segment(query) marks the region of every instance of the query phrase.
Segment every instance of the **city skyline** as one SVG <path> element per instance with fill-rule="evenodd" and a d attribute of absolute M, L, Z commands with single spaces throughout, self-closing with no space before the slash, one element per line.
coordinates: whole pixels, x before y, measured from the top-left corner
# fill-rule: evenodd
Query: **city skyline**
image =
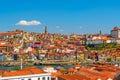
<path fill-rule="evenodd" d="M 110 30 L 113 29 L 114 26 L 120 26 L 120 17 L 119 19 L 120 10 L 119 12 L 120 4 L 119 6 L 120 1 L 116 0 L 92 0 L 94 1 L 88 0 L 51 0 L 53 1 L 47 0 L 29 0 L 31 1 L 24 0 L 16 1 L 18 0 L 12 1 L 5 0 L 0 2 L 0 31 L 8 31 L 16 29 L 20 29 L 25 30 L 29 32 L 44 32 L 44 27 L 47 26 L 50 33 L 63 33 L 67 34 L 74 33 L 84 34 L 91 33 L 99 33 L 100 29 L 104 34 L 109 33 L 110 33 Z"/>

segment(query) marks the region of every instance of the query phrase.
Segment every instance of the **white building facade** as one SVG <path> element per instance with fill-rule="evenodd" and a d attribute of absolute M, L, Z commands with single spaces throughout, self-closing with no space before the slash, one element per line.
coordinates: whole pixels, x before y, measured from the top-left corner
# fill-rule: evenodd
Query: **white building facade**
<path fill-rule="evenodd" d="M 114 27 L 112 31 L 111 29 L 111 37 L 116 38 L 120 38 L 120 29 L 118 27 Z"/>
<path fill-rule="evenodd" d="M 49 73 L 45 74 L 37 74 L 31 75 L 19 76 L 5 77 L 0 77 L 0 80 L 51 80 L 51 74 Z"/>
<path fill-rule="evenodd" d="M 44 72 L 44 71 L 35 67 L 26 67 L 28 68 L 24 68 L 20 70 L 15 71 L 17 70 L 13 71 L 1 71 L 0 74 L 0 80 L 51 80 L 51 73 Z"/>
<path fill-rule="evenodd" d="M 87 39 L 86 44 L 100 44 L 107 43 L 111 43 L 111 38 L 110 40 L 107 36 L 103 35 L 96 35 L 92 36 L 88 38 Z"/>

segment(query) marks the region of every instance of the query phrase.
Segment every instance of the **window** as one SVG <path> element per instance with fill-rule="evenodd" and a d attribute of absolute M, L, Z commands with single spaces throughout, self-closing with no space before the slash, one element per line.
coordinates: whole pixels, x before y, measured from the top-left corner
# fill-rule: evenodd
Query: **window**
<path fill-rule="evenodd" d="M 40 80 L 40 78 L 37 79 Z"/>
<path fill-rule="evenodd" d="M 50 80 L 50 78 L 49 76 L 47 80 Z"/>
<path fill-rule="evenodd" d="M 45 80 L 45 77 L 43 77 L 42 80 Z"/>

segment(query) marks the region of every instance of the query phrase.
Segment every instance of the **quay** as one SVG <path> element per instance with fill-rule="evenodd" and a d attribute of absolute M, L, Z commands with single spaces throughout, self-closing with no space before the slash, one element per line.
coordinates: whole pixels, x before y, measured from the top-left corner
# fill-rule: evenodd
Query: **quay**
<path fill-rule="evenodd" d="M 42 60 L 44 61 L 38 60 L 26 60 L 22 62 L 23 65 L 30 64 L 28 65 L 41 64 L 39 65 L 46 64 L 62 64 L 60 65 L 69 64 L 75 64 L 76 62 L 76 60 Z M 0 65 L 5 66 L 16 66 L 20 65 L 21 61 L 20 63 L 20 59 L 19 61 L 12 60 L 14 61 L 0 61 Z"/>

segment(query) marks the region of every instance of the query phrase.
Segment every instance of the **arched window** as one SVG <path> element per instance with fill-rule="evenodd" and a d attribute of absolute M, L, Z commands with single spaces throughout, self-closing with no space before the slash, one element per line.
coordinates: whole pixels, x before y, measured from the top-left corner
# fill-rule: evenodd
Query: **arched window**
<path fill-rule="evenodd" d="M 45 80 L 45 77 L 43 77 L 42 80 Z"/>
<path fill-rule="evenodd" d="M 47 80 L 50 80 L 50 77 L 48 77 Z"/>
<path fill-rule="evenodd" d="M 37 79 L 40 80 L 40 78 Z"/>
<path fill-rule="evenodd" d="M 32 80 L 30 78 L 27 80 Z"/>

